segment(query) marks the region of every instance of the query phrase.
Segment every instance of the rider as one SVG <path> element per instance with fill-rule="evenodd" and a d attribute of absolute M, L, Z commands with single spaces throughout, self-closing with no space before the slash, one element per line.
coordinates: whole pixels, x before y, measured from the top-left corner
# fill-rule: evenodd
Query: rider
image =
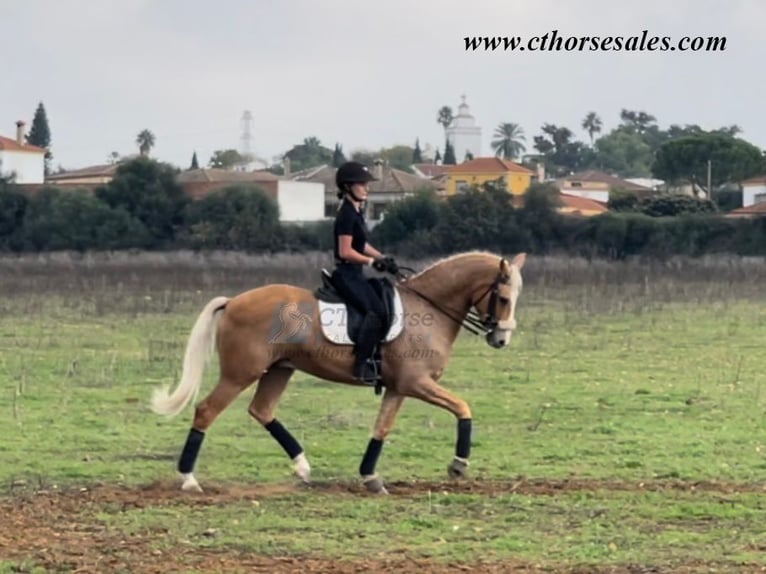
<path fill-rule="evenodd" d="M 354 377 L 368 384 L 375 384 L 379 376 L 372 357 L 377 345 L 384 335 L 385 304 L 375 290 L 368 283 L 363 273 L 363 266 L 370 265 L 381 271 L 396 269 L 393 260 L 385 257 L 367 241 L 368 233 L 362 207 L 368 195 L 368 183 L 377 180 L 362 163 L 346 162 L 337 169 L 336 184 L 339 190 L 337 195 L 341 201 L 334 224 L 334 254 L 336 267 L 332 277 L 333 284 L 344 299 L 365 314 L 355 348 Z"/>

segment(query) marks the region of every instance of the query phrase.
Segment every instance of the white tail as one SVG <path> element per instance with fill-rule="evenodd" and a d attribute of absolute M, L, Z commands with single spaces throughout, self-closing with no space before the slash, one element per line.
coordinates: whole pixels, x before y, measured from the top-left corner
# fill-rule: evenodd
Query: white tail
<path fill-rule="evenodd" d="M 195 399 L 199 391 L 207 361 L 214 349 L 218 322 L 221 316 L 220 312 L 229 299 L 225 297 L 216 297 L 207 304 L 198 317 L 191 331 L 185 351 L 181 381 L 173 393 L 169 394 L 167 387 L 159 388 L 154 391 L 151 403 L 152 410 L 157 414 L 175 416 L 186 407 L 189 402 Z"/>

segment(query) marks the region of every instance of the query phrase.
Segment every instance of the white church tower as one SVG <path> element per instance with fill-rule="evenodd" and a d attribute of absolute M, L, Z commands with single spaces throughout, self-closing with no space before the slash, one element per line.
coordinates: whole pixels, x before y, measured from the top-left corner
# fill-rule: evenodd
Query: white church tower
<path fill-rule="evenodd" d="M 453 147 L 455 152 L 455 158 L 458 164 L 465 161 L 466 152 L 470 151 L 474 158 L 482 156 L 482 142 L 481 127 L 477 126 L 474 116 L 470 114 L 469 106 L 466 103 L 466 96 L 462 95 L 458 113 L 446 130 L 446 137 Z"/>

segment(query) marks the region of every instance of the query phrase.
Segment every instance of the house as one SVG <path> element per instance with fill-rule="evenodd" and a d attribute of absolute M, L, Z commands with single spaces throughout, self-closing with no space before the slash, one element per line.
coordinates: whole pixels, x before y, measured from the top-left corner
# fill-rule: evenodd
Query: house
<path fill-rule="evenodd" d="M 16 121 L 16 139 L 0 136 L 0 175 L 4 177 L 13 177 L 14 182 L 18 184 L 43 184 L 45 177 L 45 160 L 46 150 L 26 143 L 24 121 Z"/>
<path fill-rule="evenodd" d="M 602 214 L 609 211 L 605 204 L 599 201 L 576 195 L 561 193 L 560 196 L 561 204 L 557 210 L 563 214 L 584 216 L 588 217 Z"/>
<path fill-rule="evenodd" d="M 752 178 L 741 182 L 742 190 L 743 208 L 746 208 L 762 202 L 766 200 L 766 174 L 758 177 Z"/>
<path fill-rule="evenodd" d="M 762 201 L 754 204 L 733 210 L 725 214 L 724 217 L 729 218 L 757 218 L 766 216 L 766 201 Z"/>
<path fill-rule="evenodd" d="M 609 200 L 610 192 L 617 190 L 627 191 L 635 194 L 640 197 L 646 197 L 652 194 L 653 189 L 597 170 L 587 170 L 555 180 L 555 184 L 562 194 L 572 195 L 587 198 L 605 203 Z"/>
<path fill-rule="evenodd" d="M 180 173 L 177 177 L 178 182 L 186 193 L 194 199 L 200 199 L 216 191 L 238 184 L 256 186 L 277 202 L 280 212 L 280 221 L 287 223 L 298 223 L 318 221 L 324 219 L 324 188 L 321 184 L 305 181 L 294 181 L 279 177 L 266 171 L 244 172 L 221 169 L 203 168 Z"/>
<path fill-rule="evenodd" d="M 45 178 L 45 183 L 57 187 L 66 187 L 93 188 L 107 184 L 114 178 L 119 164 L 115 163 L 92 166 L 74 170 L 64 171 L 55 174 L 51 174 Z"/>
<path fill-rule="evenodd" d="M 433 179 L 446 173 L 449 166 L 441 165 L 443 164 L 425 163 L 412 164 L 412 169 L 416 175 L 425 179 Z"/>
<path fill-rule="evenodd" d="M 463 192 L 473 185 L 481 185 L 487 182 L 503 179 L 507 191 L 515 196 L 523 195 L 529 187 L 533 177 L 536 173 L 516 163 L 496 157 L 481 157 L 453 166 L 447 166 L 447 195 L 452 195 Z"/>
<path fill-rule="evenodd" d="M 370 182 L 367 204 L 367 221 L 371 228 L 382 220 L 386 209 L 393 203 L 411 195 L 420 190 L 429 190 L 438 194 L 443 191 L 443 185 L 397 169 L 386 166 L 381 162 L 376 162 L 373 172 L 378 181 Z M 337 168 L 327 165 L 323 165 L 290 174 L 289 178 L 297 182 L 310 182 L 321 184 L 323 188 L 324 208 L 324 215 L 329 218 L 335 216 L 339 201 L 336 194 L 337 190 L 335 179 Z"/>

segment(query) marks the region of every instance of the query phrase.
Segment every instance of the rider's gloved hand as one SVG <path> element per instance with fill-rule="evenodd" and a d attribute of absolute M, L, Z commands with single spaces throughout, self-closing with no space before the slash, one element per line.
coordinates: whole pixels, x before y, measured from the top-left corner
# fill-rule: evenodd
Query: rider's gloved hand
<path fill-rule="evenodd" d="M 372 265 L 375 270 L 381 272 L 386 272 L 388 269 L 387 257 L 381 257 L 375 259 Z"/>
<path fill-rule="evenodd" d="M 384 258 L 385 260 L 385 270 L 390 273 L 394 275 L 398 274 L 399 270 L 399 265 L 395 262 L 394 258 L 389 256 Z"/>

